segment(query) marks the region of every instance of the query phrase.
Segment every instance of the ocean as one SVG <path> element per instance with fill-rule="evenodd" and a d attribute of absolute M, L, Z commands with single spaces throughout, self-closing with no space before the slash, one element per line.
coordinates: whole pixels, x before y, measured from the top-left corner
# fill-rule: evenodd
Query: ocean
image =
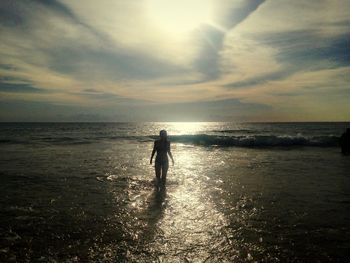
<path fill-rule="evenodd" d="M 350 123 L 250 123 L 203 122 L 199 123 L 0 123 L 0 176 L 1 180 L 0 251 L 0 261 L 5 262 L 330 262 L 349 262 L 350 255 L 350 156 L 342 156 L 338 144 L 339 138 Z M 154 168 L 149 162 L 153 144 L 161 129 L 167 129 L 175 164 L 169 168 L 166 187 L 160 190 L 154 186 Z"/>

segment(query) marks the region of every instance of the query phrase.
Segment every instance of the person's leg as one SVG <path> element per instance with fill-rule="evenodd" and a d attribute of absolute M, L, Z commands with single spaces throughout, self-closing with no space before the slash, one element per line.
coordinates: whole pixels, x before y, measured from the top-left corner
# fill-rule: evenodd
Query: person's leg
<path fill-rule="evenodd" d="M 157 162 L 155 162 L 155 172 L 157 184 L 160 182 L 161 169 L 161 165 Z"/>
<path fill-rule="evenodd" d="M 162 183 L 164 184 L 166 183 L 166 179 L 168 168 L 169 167 L 168 162 L 164 162 L 162 166 Z"/>

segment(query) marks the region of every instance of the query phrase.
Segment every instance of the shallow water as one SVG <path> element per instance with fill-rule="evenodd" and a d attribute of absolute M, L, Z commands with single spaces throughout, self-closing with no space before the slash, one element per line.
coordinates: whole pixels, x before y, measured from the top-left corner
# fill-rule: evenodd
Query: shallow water
<path fill-rule="evenodd" d="M 350 188 L 349 180 L 350 159 L 341 155 L 337 147 L 308 147 L 280 145 L 276 147 L 234 147 L 203 146 L 193 142 L 173 142 L 172 149 L 176 164 L 170 168 L 166 188 L 159 191 L 154 187 L 154 171 L 149 161 L 152 144 L 152 136 L 164 125 L 173 135 L 202 134 L 204 130 L 234 130 L 233 124 L 225 123 L 199 129 L 197 124 L 187 124 L 176 129 L 168 124 L 86 124 L 83 128 L 70 124 L 36 124 L 17 126 L 2 124 L 1 165 L 0 174 L 1 178 L 0 255 L 2 261 L 19 261 L 68 262 L 85 261 L 108 262 L 277 262 L 323 262 L 332 261 L 345 262 L 349 258 Z M 305 136 L 307 130 L 310 136 L 332 136 L 346 125 L 334 126 L 322 124 L 311 132 L 309 123 L 307 128 L 298 126 L 292 134 L 288 125 L 289 136 Z M 267 129 L 262 125 L 255 128 L 273 135 L 283 135 L 283 128 Z M 246 135 L 248 129 L 241 128 L 242 135 Z M 255 132 L 252 125 L 250 133 Z M 191 131 L 183 133 L 184 128 Z"/>

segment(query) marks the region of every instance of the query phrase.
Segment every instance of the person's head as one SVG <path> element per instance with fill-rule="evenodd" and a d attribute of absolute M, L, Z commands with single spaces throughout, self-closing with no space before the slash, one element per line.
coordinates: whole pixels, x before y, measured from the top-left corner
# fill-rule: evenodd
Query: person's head
<path fill-rule="evenodd" d="M 167 138 L 167 131 L 165 130 L 161 130 L 160 133 L 160 138 L 164 140 L 168 139 Z"/>

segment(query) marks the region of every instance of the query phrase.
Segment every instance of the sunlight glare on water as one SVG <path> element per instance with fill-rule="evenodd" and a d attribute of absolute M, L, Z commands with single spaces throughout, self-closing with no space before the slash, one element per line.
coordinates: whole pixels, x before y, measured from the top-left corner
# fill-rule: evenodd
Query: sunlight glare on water
<path fill-rule="evenodd" d="M 154 238 L 153 249 L 158 251 L 162 251 L 163 256 L 170 262 L 181 262 L 181 260 L 190 261 L 195 260 L 202 262 L 209 258 L 212 246 L 218 246 L 222 239 L 220 232 L 222 226 L 226 225 L 225 218 L 215 207 L 207 191 L 206 177 L 203 172 L 204 168 L 200 164 L 204 154 L 200 152 L 192 152 L 192 154 L 184 149 L 178 154 L 176 168 L 172 168 L 166 195 L 164 201 L 165 205 L 162 217 L 157 225 L 158 229 L 158 235 Z M 193 126 L 186 126 L 192 128 Z"/>
<path fill-rule="evenodd" d="M 135 244 L 129 241 L 126 258 L 136 261 L 141 261 L 148 257 L 161 262 L 203 262 L 217 257 L 216 252 L 218 247 L 222 248 L 227 236 L 221 233 L 228 223 L 225 215 L 218 211 L 216 205 L 212 199 L 211 192 L 216 188 L 214 174 L 207 174 L 210 164 L 220 165 L 213 153 L 208 154 L 206 150 L 183 144 L 173 146 L 173 152 L 175 160 L 175 167 L 170 164 L 166 188 L 158 191 L 154 186 L 154 172 L 153 167 L 142 175 L 138 176 L 141 171 L 133 171 L 134 176 L 114 178 L 110 190 L 117 204 L 124 200 L 126 205 L 123 214 L 115 216 L 123 220 L 126 231 Z M 164 125 L 172 136 L 174 132 L 188 134 L 198 132 L 206 124 L 188 123 L 172 123 Z M 121 192 L 115 190 L 116 185 L 124 187 L 128 198 L 122 197 Z M 135 156 L 139 160 L 142 156 Z M 106 179 L 111 178 L 110 174 Z M 145 163 L 148 159 L 143 159 Z M 125 171 L 126 175 L 130 173 Z"/>
<path fill-rule="evenodd" d="M 204 122 L 170 122 L 168 123 L 164 123 L 164 126 L 167 127 L 167 128 L 169 135 L 174 135 L 191 134 L 195 134 L 201 131 L 203 131 L 206 126 L 210 125 L 210 123 Z"/>
<path fill-rule="evenodd" d="M 346 262 L 348 255 L 349 218 L 346 213 L 349 209 L 349 162 L 334 145 L 334 134 L 340 134 L 349 124 L 295 124 L 180 123 L 164 123 L 70 124 L 5 124 L 2 133 L 5 139 L 1 149 L 7 154 L 1 155 L 2 199 L 0 262 L 208 262 Z M 162 129 L 167 129 L 176 166 L 170 165 L 165 188 L 159 190 L 155 185 L 154 163 L 149 164 L 154 141 Z M 315 145 L 314 139 L 321 140 Z"/>

